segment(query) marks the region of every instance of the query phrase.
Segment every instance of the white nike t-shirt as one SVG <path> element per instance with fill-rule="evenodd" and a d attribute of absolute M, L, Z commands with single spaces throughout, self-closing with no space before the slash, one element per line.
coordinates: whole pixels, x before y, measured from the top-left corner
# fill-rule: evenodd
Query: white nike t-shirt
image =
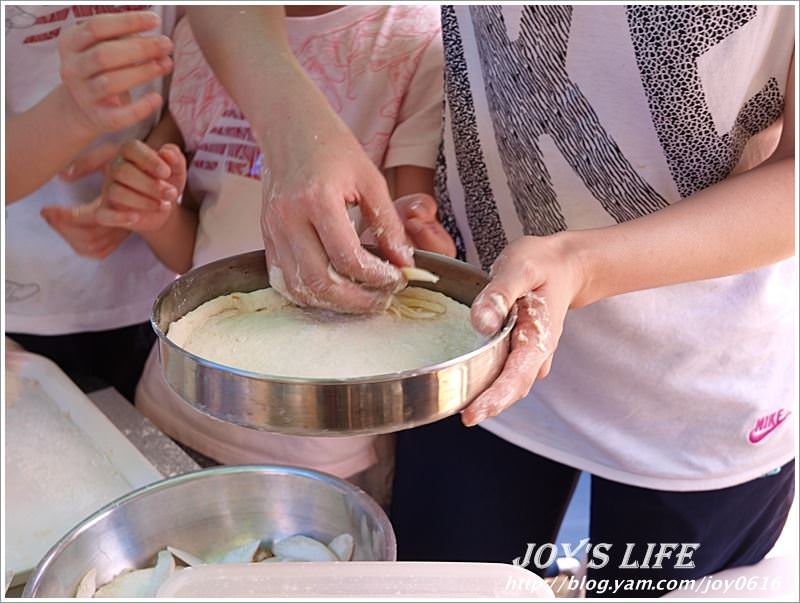
<path fill-rule="evenodd" d="M 438 172 L 439 201 L 468 261 L 487 269 L 507 244 L 524 234 L 545 235 L 563 230 L 608 226 L 654 212 L 768 158 L 777 142 L 794 37 L 793 6 L 662 6 L 463 6 L 442 8 L 446 95 L 444 163 Z M 700 490 L 722 488 L 753 479 L 794 458 L 793 416 L 796 408 L 797 263 L 791 259 L 749 273 L 621 295 L 569 312 L 549 377 L 535 385 L 527 397 L 482 426 L 506 440 L 547 457 L 615 481 L 661 490 Z"/>

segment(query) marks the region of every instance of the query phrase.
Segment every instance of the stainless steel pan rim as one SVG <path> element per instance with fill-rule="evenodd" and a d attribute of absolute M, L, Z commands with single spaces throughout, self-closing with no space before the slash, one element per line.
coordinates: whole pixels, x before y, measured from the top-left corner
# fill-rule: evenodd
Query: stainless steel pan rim
<path fill-rule="evenodd" d="M 517 321 L 516 309 L 512 309 L 499 332 L 467 354 L 433 365 L 395 373 L 341 379 L 323 378 L 298 378 L 254 372 L 226 366 L 194 355 L 167 338 L 166 331 L 171 323 L 213 298 L 238 291 L 248 292 L 270 286 L 262 250 L 226 258 L 193 269 L 171 283 L 160 293 L 153 306 L 151 323 L 158 337 L 161 367 L 165 380 L 185 403 L 207 417 L 252 429 L 296 435 L 343 436 L 389 433 L 436 421 L 459 412 L 489 386 L 501 371 L 510 348 L 511 333 Z M 438 254 L 416 251 L 416 264 L 440 274 L 439 283 L 423 285 L 469 306 L 488 282 L 488 277 L 481 271 L 465 263 Z"/>

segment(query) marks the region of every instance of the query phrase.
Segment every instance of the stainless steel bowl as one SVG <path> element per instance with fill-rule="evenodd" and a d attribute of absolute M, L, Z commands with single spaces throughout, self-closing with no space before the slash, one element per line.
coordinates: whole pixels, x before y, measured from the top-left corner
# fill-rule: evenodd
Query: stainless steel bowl
<path fill-rule="evenodd" d="M 299 533 L 325 541 L 345 531 L 354 535 L 354 560 L 395 561 L 396 541 L 390 522 L 381 508 L 360 489 L 335 477 L 304 469 L 274 466 L 226 466 L 199 471 L 164 480 L 137 490 L 111 503 L 71 530 L 42 559 L 27 583 L 22 596 L 37 597 L 73 597 L 79 580 L 92 568 L 97 568 L 97 584 L 104 584 L 125 569 L 152 566 L 158 551 L 169 545 L 177 547 L 202 557 L 213 555 L 248 541 L 262 538 L 268 546 L 271 540 Z"/>
<path fill-rule="evenodd" d="M 192 270 L 169 285 L 158 297 L 153 307 L 152 324 L 158 336 L 162 370 L 167 382 L 187 402 L 202 412 L 218 419 L 251 428 L 297 435 L 336 436 L 387 433 L 433 422 L 458 412 L 479 395 L 498 375 L 508 354 L 510 334 L 516 319 L 516 312 L 510 314 L 502 330 L 476 351 L 433 366 L 387 375 L 347 379 L 295 379 L 254 373 L 220 365 L 187 352 L 165 336 L 170 324 L 208 300 L 234 292 L 248 292 L 269 286 L 263 251 L 256 251 L 220 260 Z M 416 265 L 440 275 L 440 282 L 420 284 L 469 305 L 489 280 L 483 273 L 467 264 L 441 255 L 417 251 L 415 257 Z"/>

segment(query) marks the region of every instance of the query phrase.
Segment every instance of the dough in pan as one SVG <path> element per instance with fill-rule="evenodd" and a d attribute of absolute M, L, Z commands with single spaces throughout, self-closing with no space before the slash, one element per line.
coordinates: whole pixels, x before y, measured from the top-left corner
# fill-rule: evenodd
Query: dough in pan
<path fill-rule="evenodd" d="M 177 345 L 198 356 L 226 366 L 273 376 L 304 378 L 350 378 L 389 374 L 426 367 L 455 358 L 478 348 L 485 340 L 470 324 L 468 307 L 440 293 L 411 287 L 406 290 L 444 308 L 443 314 L 414 318 L 395 312 L 357 316 L 337 314 L 329 311 L 296 307 L 271 288 L 245 293 L 233 293 L 208 301 L 170 325 L 167 336 Z"/>

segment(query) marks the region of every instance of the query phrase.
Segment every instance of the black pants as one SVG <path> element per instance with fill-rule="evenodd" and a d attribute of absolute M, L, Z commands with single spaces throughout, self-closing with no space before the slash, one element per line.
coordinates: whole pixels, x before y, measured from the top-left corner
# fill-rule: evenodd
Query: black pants
<path fill-rule="evenodd" d="M 155 335 L 149 322 L 116 329 L 102 331 L 49 336 L 10 333 L 6 334 L 29 351 L 46 357 L 52 360 L 74 381 L 85 391 L 89 391 L 111 385 L 129 400 L 133 401 L 136 386 L 141 376 L 145 362 L 155 340 Z"/>
<path fill-rule="evenodd" d="M 509 443 L 483 429 L 462 427 L 458 416 L 430 425 L 397 434 L 396 468 L 391 517 L 397 535 L 399 560 L 511 562 L 518 557 L 524 558 L 528 543 L 553 543 L 579 474 L 578 470 L 544 458 Z M 794 495 L 794 462 L 790 462 L 776 474 L 729 488 L 697 492 L 670 492 L 639 488 L 592 476 L 590 543 L 608 543 L 609 562 L 599 569 L 589 569 L 588 578 L 603 579 L 653 578 L 653 588 L 614 593 L 588 592 L 588 596 L 644 597 L 664 594 L 657 587 L 658 579 L 689 579 L 757 562 L 771 549 L 780 534 Z M 636 544 L 635 553 L 641 561 L 648 543 L 701 543 L 691 559 L 696 563 L 693 569 L 674 568 L 674 557 L 663 561 L 663 570 L 619 568 L 628 542 Z"/>

